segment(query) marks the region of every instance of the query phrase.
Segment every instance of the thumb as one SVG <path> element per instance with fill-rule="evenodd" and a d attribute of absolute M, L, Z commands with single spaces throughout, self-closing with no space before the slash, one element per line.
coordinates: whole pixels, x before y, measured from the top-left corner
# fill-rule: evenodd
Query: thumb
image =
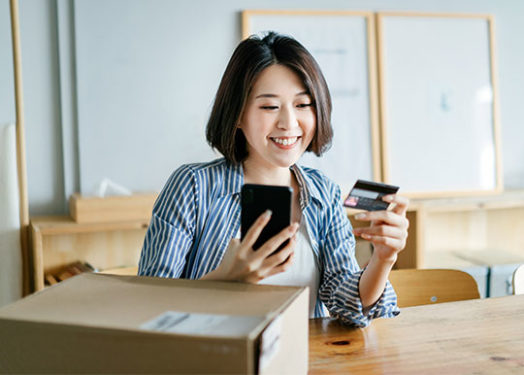
<path fill-rule="evenodd" d="M 240 239 L 236 238 L 232 238 L 230 241 L 230 247 L 233 243 L 233 245 L 237 245 L 240 244 Z"/>
<path fill-rule="evenodd" d="M 227 251 L 230 251 L 231 249 L 238 248 L 240 245 L 240 240 L 235 238 L 232 238 L 229 243 L 227 249 Z"/>
<path fill-rule="evenodd" d="M 240 246 L 240 240 L 238 239 L 232 238 L 234 239 L 231 239 L 227 247 L 226 252 L 225 254 L 230 255 L 234 255 L 238 250 Z"/>

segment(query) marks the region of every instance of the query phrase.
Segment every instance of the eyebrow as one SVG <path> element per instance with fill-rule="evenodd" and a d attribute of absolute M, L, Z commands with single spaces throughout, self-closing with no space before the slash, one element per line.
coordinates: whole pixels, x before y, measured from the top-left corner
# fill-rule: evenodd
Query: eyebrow
<path fill-rule="evenodd" d="M 255 97 L 255 99 L 262 98 L 274 98 L 278 97 L 278 95 L 269 93 L 263 93 L 265 94 L 261 94 Z M 309 95 L 308 91 L 303 91 L 301 92 L 296 94 L 296 96 Z"/>

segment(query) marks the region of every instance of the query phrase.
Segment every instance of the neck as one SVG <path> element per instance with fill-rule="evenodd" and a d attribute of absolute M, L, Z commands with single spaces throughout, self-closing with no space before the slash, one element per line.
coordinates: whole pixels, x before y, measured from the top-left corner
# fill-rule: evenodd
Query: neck
<path fill-rule="evenodd" d="M 289 168 L 278 168 L 273 167 L 269 168 L 262 166 L 258 165 L 254 165 L 247 160 L 243 162 L 244 178 L 244 183 L 259 184 L 269 185 L 292 186 L 292 174 Z"/>

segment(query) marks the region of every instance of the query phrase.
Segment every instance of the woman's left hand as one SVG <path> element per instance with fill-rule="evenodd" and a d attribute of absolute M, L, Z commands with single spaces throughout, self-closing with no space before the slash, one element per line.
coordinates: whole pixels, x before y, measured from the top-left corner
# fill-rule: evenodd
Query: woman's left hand
<path fill-rule="evenodd" d="M 394 205 L 391 210 L 375 211 L 366 212 L 355 215 L 356 220 L 370 221 L 370 226 L 365 228 L 354 228 L 354 234 L 361 237 L 366 240 L 370 241 L 374 246 L 373 256 L 378 257 L 378 260 L 395 263 L 398 253 L 405 248 L 408 232 L 409 222 L 406 216 L 409 201 L 407 198 L 393 194 L 384 196 L 383 200 Z"/>

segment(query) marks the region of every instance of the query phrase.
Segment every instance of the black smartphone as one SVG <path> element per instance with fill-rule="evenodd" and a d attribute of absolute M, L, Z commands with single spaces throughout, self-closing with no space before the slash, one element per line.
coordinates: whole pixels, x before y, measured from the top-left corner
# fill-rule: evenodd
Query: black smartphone
<path fill-rule="evenodd" d="M 260 215 L 269 209 L 273 212 L 270 220 L 263 229 L 253 247 L 255 251 L 269 239 L 291 224 L 291 214 L 292 188 L 284 186 L 261 185 L 255 184 L 246 184 L 242 186 L 241 195 L 241 238 L 243 239 L 250 228 Z M 287 239 L 277 250 L 277 251 L 286 246 L 289 241 Z"/>

